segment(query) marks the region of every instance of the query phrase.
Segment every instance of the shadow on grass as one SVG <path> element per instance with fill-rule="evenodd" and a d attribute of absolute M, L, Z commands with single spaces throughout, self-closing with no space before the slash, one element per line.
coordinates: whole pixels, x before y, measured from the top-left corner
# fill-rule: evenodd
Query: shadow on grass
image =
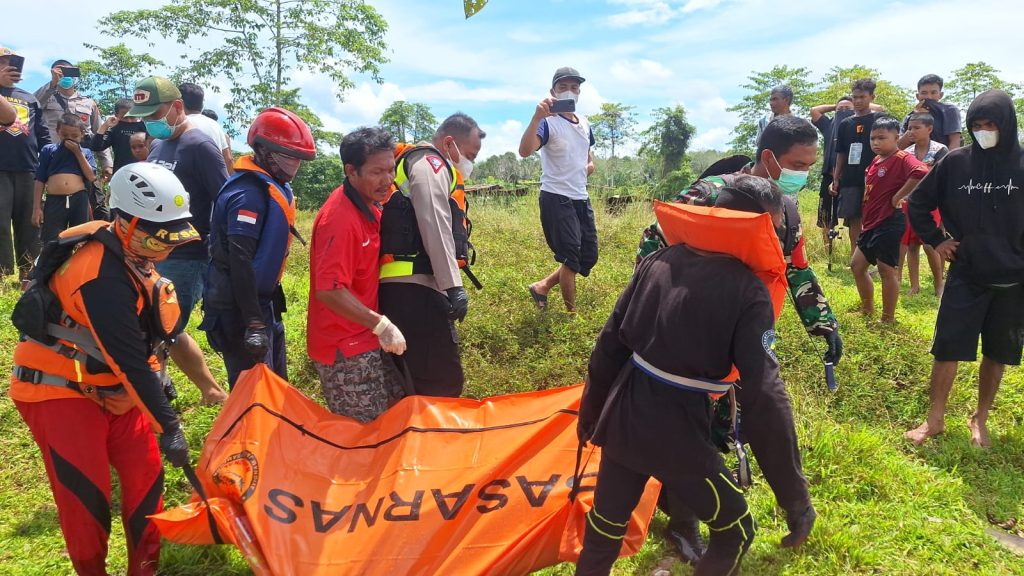
<path fill-rule="evenodd" d="M 24 518 L 14 525 L 11 531 L 11 535 L 17 537 L 34 537 L 46 534 L 60 533 L 60 528 L 57 519 L 57 515 L 56 508 L 51 504 L 47 503 L 36 507 L 30 515 Z"/>
<path fill-rule="evenodd" d="M 967 489 L 963 495 L 964 502 L 983 522 L 999 524 L 1010 520 L 1022 521 L 1022 504 L 1019 496 L 1024 490 L 1024 477 L 1021 473 L 1024 468 L 1024 439 L 1015 431 L 1002 431 L 993 429 L 993 448 L 986 450 L 975 448 L 970 443 L 970 434 L 964 422 L 947 420 L 947 430 L 942 436 L 932 440 L 919 450 L 919 455 L 930 465 L 949 472 L 961 479 Z"/>

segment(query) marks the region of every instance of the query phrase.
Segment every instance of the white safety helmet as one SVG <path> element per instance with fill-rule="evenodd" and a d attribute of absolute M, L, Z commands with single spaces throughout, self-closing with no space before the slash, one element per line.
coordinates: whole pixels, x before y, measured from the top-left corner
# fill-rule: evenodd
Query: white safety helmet
<path fill-rule="evenodd" d="M 191 218 L 189 207 L 189 196 L 182 184 L 172 171 L 158 164 L 147 162 L 134 162 L 121 168 L 111 177 L 109 206 L 129 216 L 133 216 L 146 221 L 157 223 Z"/>

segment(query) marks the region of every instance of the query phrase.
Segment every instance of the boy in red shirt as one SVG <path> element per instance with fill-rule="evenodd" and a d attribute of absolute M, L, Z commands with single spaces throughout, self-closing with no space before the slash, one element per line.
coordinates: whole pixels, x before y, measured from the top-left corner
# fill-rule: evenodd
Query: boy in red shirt
<path fill-rule="evenodd" d="M 931 246 L 923 243 L 910 227 L 908 214 L 908 222 L 901 244 L 901 251 L 898 276 L 902 279 L 902 268 L 905 261 L 907 263 L 912 295 L 920 292 L 919 272 L 920 248 L 923 246 L 933 277 L 934 292 L 937 297 L 941 297 L 944 286 L 944 262 Z M 901 140 L 909 138 L 912 143 L 904 149 L 926 165 L 929 170 L 949 152 L 947 146 L 931 139 L 934 126 L 934 119 L 929 113 L 911 114 L 907 122 L 908 128 Z M 937 209 L 932 212 L 936 225 L 941 226 L 940 216 Z M 903 211 L 907 214 L 907 206 L 905 202 Z"/>
<path fill-rule="evenodd" d="M 901 240 L 906 226 L 904 214 L 897 209 L 927 173 L 927 167 L 913 155 L 899 149 L 898 143 L 900 124 L 895 118 L 884 116 L 875 120 L 870 133 L 871 150 L 877 155 L 866 171 L 861 235 L 858 239 L 851 266 L 861 300 L 862 311 L 866 316 L 874 313 L 874 284 L 868 272 L 869 264 L 877 264 L 882 283 L 883 308 L 881 322 L 894 323 L 899 289 L 898 264 Z"/>

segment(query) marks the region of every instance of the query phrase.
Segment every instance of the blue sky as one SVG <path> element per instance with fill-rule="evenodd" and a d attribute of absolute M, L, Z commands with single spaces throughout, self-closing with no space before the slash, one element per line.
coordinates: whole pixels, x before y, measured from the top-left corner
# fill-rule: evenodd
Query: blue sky
<path fill-rule="evenodd" d="M 579 105 L 581 112 L 594 113 L 603 101 L 622 102 L 636 107 L 643 128 L 653 108 L 683 103 L 698 131 L 693 148 L 723 148 L 737 119 L 726 109 L 742 97 L 745 78 L 753 70 L 766 70 L 777 64 L 809 67 L 816 79 L 832 66 L 866 65 L 878 69 L 883 77 L 909 88 L 925 73 L 945 75 L 966 63 L 983 60 L 1000 69 L 1005 80 L 1024 81 L 1024 60 L 1007 48 L 1024 18 L 1024 3 L 1017 0 L 933 0 L 925 7 L 919 3 L 873 0 L 839 3 L 804 0 L 496 0 L 469 21 L 462 18 L 462 0 L 384 0 L 369 2 L 389 21 L 390 62 L 382 67 L 382 85 L 360 76 L 343 102 L 336 101 L 333 84 L 315 73 L 297 72 L 292 75 L 307 101 L 331 129 L 343 131 L 374 122 L 391 102 L 401 99 L 427 103 L 439 119 L 459 109 L 475 117 L 489 133 L 480 158 L 514 149 L 537 101 L 546 95 L 552 73 L 558 66 L 573 65 L 587 78 Z M 114 10 L 160 7 L 160 0 L 104 0 L 100 2 L 49 0 L 15 5 L 14 21 L 40 23 L 52 21 L 52 14 L 72 14 L 83 23 L 77 27 L 61 26 L 58 33 L 42 33 L 36 24 L 4 28 L 0 42 L 26 56 L 26 77 L 21 86 L 32 91 L 48 79 L 47 65 L 59 56 L 73 61 L 93 56 L 81 43 L 108 45 L 118 42 L 95 27 L 96 22 Z M 136 39 L 125 40 L 132 48 L 147 49 L 165 62 L 175 62 L 186 49 L 155 37 L 153 49 Z M 208 106 L 218 109 L 224 104 L 220 95 L 208 94 Z M 968 26 L 972 21 L 983 22 L 976 34 Z"/>

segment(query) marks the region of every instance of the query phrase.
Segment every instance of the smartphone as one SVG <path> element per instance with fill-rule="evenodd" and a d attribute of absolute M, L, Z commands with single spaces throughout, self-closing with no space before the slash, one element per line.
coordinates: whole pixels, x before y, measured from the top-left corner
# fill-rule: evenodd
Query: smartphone
<path fill-rule="evenodd" d="M 549 109 L 551 113 L 568 113 L 575 112 L 575 100 L 571 99 L 558 99 L 551 104 Z"/>
<path fill-rule="evenodd" d="M 64 77 L 80 77 L 80 68 L 76 67 L 62 67 L 62 73 Z"/>
<path fill-rule="evenodd" d="M 23 56 L 15 55 L 10 55 L 8 59 L 8 65 L 14 68 L 19 72 L 22 72 L 25 59 Z"/>

